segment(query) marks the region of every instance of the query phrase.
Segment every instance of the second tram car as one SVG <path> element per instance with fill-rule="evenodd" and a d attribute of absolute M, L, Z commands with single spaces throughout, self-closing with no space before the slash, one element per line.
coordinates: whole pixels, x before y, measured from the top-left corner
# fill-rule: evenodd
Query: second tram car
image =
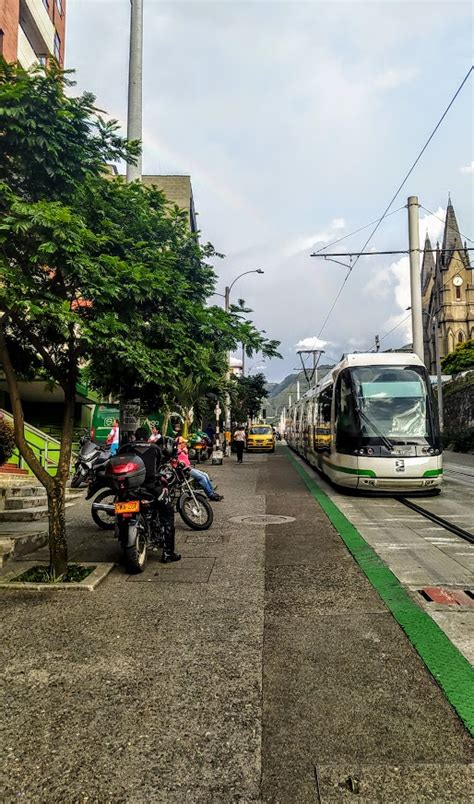
<path fill-rule="evenodd" d="M 289 409 L 286 422 L 286 440 L 290 446 L 337 485 L 369 491 L 390 491 L 397 492 L 438 490 L 442 479 L 442 446 L 429 376 L 421 360 L 412 353 L 348 354 L 333 370 Z"/>

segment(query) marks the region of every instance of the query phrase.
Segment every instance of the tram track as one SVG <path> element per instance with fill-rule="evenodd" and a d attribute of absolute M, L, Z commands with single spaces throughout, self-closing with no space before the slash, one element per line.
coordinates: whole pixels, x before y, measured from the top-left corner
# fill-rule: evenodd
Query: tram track
<path fill-rule="evenodd" d="M 403 497 L 397 497 L 397 500 L 404 505 L 420 515 L 432 521 L 436 524 L 474 545 L 474 534 L 473 534 L 466 530 L 436 514 Z"/>

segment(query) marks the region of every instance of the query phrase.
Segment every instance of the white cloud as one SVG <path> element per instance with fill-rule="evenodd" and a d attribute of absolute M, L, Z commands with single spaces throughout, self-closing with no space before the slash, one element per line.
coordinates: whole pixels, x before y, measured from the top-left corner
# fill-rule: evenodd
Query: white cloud
<path fill-rule="evenodd" d="M 411 83 L 418 73 L 417 69 L 411 68 L 402 68 L 394 68 L 386 70 L 383 72 L 375 79 L 374 84 L 377 88 L 386 89 L 394 89 L 404 84 Z"/>
<path fill-rule="evenodd" d="M 330 342 L 322 340 L 315 336 L 312 337 L 308 337 L 301 340 L 297 343 L 295 347 L 295 351 L 302 350 L 319 350 L 324 348 Z"/>
<path fill-rule="evenodd" d="M 467 174 L 474 173 L 474 161 L 471 161 L 471 163 L 467 165 L 463 166 L 460 167 L 460 172 L 463 173 Z"/>

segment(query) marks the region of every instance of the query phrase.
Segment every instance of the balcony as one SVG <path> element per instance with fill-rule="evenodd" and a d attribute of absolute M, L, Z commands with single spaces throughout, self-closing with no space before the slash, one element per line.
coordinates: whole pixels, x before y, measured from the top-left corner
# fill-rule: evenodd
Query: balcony
<path fill-rule="evenodd" d="M 54 50 L 54 42 L 55 28 L 48 15 L 47 10 L 42 0 L 20 0 L 20 22 L 24 32 L 31 46 L 36 54 L 53 54 Z"/>
<path fill-rule="evenodd" d="M 21 26 L 19 26 L 18 33 L 18 60 L 20 64 L 24 69 L 28 69 L 34 64 L 38 62 L 38 58 Z"/>

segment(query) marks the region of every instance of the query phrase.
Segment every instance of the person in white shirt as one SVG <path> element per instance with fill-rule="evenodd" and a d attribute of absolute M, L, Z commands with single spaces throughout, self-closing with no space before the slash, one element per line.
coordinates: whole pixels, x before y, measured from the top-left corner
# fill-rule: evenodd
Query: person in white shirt
<path fill-rule="evenodd" d="M 235 430 L 233 438 L 234 440 L 237 456 L 237 462 L 242 464 L 243 460 L 243 454 L 245 446 L 246 438 L 245 430 L 243 428 L 239 428 Z"/>

